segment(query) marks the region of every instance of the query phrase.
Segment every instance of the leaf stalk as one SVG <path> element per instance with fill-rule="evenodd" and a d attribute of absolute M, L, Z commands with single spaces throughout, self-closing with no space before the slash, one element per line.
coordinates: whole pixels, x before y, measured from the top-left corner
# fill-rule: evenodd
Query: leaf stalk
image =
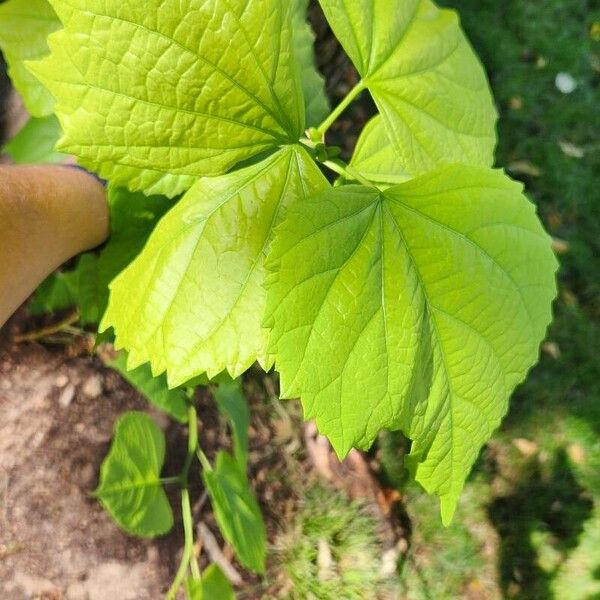
<path fill-rule="evenodd" d="M 324 139 L 326 133 L 333 124 L 349 106 L 360 94 L 366 88 L 365 83 L 361 80 L 357 85 L 353 87 L 341 102 L 321 124 L 317 129 Z"/>

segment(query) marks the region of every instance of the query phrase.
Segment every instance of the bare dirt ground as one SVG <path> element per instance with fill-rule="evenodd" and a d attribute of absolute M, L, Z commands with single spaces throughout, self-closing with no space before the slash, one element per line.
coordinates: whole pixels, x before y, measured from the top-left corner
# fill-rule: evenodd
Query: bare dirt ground
<path fill-rule="evenodd" d="M 101 507 L 90 495 L 96 485 L 99 466 L 108 448 L 114 421 L 125 410 L 146 408 L 147 404 L 115 374 L 100 367 L 97 361 L 88 357 L 67 358 L 62 350 L 53 351 L 36 343 L 11 344 L 9 330 L 0 341 L 0 597 L 4 600 L 19 600 L 30 598 L 81 600 L 106 600 L 110 598 L 138 600 L 159 598 L 170 576 L 169 560 L 165 561 L 165 550 L 169 555 L 179 542 L 172 537 L 155 543 L 132 539 L 119 531 Z"/>

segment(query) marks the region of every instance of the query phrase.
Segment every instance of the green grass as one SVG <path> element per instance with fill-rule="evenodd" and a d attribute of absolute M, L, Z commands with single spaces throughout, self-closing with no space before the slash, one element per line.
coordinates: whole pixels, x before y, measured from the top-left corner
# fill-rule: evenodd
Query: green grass
<path fill-rule="evenodd" d="M 293 524 L 279 539 L 273 554 L 279 571 L 285 574 L 286 579 L 276 597 L 291 600 L 393 600 L 399 597 L 397 576 L 381 575 L 383 550 L 377 534 L 377 522 L 360 503 L 349 501 L 345 494 L 324 487 L 316 486 L 304 491 L 302 504 Z"/>
<path fill-rule="evenodd" d="M 500 598 L 575 600 L 600 599 L 600 41 L 594 40 L 593 25 L 600 22 L 600 3 L 578 0 L 445 0 L 441 3 L 459 10 L 466 31 L 488 70 L 500 111 L 498 163 L 523 181 L 550 234 L 568 242 L 569 251 L 560 257 L 560 296 L 555 305 L 555 319 L 547 338 L 553 345 L 513 397 L 509 415 L 481 457 L 467 485 L 453 526 L 444 530 L 440 523 L 435 500 L 406 484 L 401 467 L 402 442 L 388 434 L 381 445 L 386 479 L 405 489 L 412 526 L 412 546 L 401 575 L 406 599 Z M 556 88 L 555 79 L 559 72 L 569 73 L 579 84 L 572 94 L 563 94 Z"/>

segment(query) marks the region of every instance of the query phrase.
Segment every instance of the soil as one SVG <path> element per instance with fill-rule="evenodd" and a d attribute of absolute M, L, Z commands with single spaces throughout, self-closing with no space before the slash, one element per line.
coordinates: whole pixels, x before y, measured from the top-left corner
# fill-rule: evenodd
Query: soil
<path fill-rule="evenodd" d="M 114 373 L 103 368 L 99 360 L 88 356 L 69 357 L 62 348 L 51 349 L 36 343 L 14 344 L 9 339 L 16 326 L 14 320 L 0 342 L 0 596 L 5 600 L 22 600 L 28 598 L 83 600 L 105 600 L 112 598 L 139 600 L 160 598 L 170 577 L 168 555 L 176 554 L 179 543 L 175 535 L 159 542 L 142 541 L 128 537 L 115 526 L 108 515 L 90 495 L 97 485 L 97 472 L 110 443 L 114 422 L 122 412 L 133 409 L 146 410 L 147 404 Z"/>
<path fill-rule="evenodd" d="M 85 335 L 68 340 L 45 337 L 43 342 L 14 342 L 23 333 L 42 330 L 50 321 L 31 318 L 23 308 L 3 329 L 0 338 L 0 599 L 5 600 L 157 600 L 162 598 L 175 573 L 183 544 L 179 512 L 173 533 L 156 541 L 140 540 L 122 533 L 91 494 L 97 485 L 99 467 L 108 450 L 115 421 L 126 410 L 147 410 L 166 433 L 167 444 L 166 476 L 178 473 L 184 460 L 186 429 L 169 421 L 162 413 L 153 411 L 142 397 L 94 354 Z M 251 410 L 249 474 L 263 512 L 271 544 L 293 519 L 302 487 L 319 478 L 347 491 L 349 496 L 369 503 L 381 523 L 380 534 L 387 548 L 394 547 L 403 532 L 392 528 L 377 484 L 361 454 L 356 452 L 341 466 L 327 443 L 310 424 L 304 429 L 298 402 L 280 403 L 277 397 L 277 380 L 256 368 L 246 376 L 244 386 Z M 276 596 L 285 583 L 285 576 L 277 572 L 277 566 L 268 562 L 267 586 L 235 562 L 232 553 L 220 537 L 197 471 L 191 482 L 195 522 L 199 524 L 202 566 L 219 559 L 241 579 L 240 598 L 247 600 Z M 231 438 L 205 388 L 197 392 L 201 445 L 211 461 L 219 449 L 231 450 Z M 172 490 L 172 505 L 177 506 L 176 490 Z M 50 338 L 62 343 L 49 346 Z"/>

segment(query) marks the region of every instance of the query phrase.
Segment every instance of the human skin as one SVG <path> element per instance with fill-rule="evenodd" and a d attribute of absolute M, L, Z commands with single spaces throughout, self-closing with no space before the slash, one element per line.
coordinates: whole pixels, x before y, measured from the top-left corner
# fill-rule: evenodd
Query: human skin
<path fill-rule="evenodd" d="M 102 244 L 109 235 L 109 216 L 105 189 L 97 179 L 81 170 L 65 166 L 0 166 L 0 327 L 47 276 L 73 256 Z"/>

